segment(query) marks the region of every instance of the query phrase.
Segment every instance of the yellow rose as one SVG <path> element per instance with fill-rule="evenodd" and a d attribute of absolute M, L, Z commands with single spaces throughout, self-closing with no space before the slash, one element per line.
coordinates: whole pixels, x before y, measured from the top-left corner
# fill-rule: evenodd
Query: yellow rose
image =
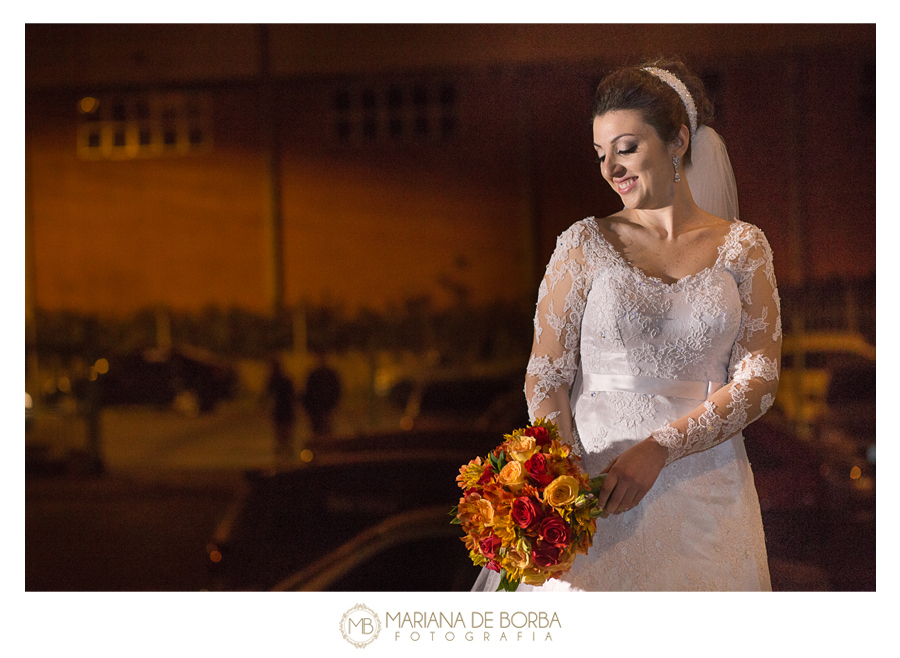
<path fill-rule="evenodd" d="M 507 452 L 515 461 L 523 463 L 529 459 L 533 454 L 539 450 L 539 446 L 537 446 L 534 438 L 527 436 L 519 436 L 509 441 L 507 445 Z"/>
<path fill-rule="evenodd" d="M 494 514 L 494 509 L 492 505 L 488 500 L 481 498 L 475 502 L 476 509 L 481 518 L 483 525 L 490 526 L 493 524 Z"/>
<path fill-rule="evenodd" d="M 576 499 L 579 494 L 579 483 L 574 477 L 567 475 L 562 475 L 549 483 L 544 490 L 543 495 L 544 502 L 556 507 L 561 507 L 572 504 Z"/>
<path fill-rule="evenodd" d="M 531 566 L 531 561 L 530 552 L 522 551 L 514 547 L 507 552 L 506 557 L 510 564 L 514 567 L 523 570 Z"/>
<path fill-rule="evenodd" d="M 528 585 L 540 586 L 544 584 L 549 577 L 547 573 L 536 571 L 532 569 L 526 569 L 523 573 L 522 582 Z"/>
<path fill-rule="evenodd" d="M 530 555 L 532 548 L 530 541 L 524 537 L 520 537 L 515 544 L 514 548 L 519 551 Z"/>
<path fill-rule="evenodd" d="M 498 482 L 502 485 L 509 487 L 514 492 L 518 492 L 524 484 L 525 480 L 525 472 L 521 462 L 515 461 L 510 461 L 501 470 L 498 476 Z"/>

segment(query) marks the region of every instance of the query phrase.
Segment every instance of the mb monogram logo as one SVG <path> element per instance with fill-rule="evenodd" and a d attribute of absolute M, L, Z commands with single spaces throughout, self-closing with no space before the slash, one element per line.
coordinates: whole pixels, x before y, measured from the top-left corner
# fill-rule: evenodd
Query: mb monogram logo
<path fill-rule="evenodd" d="M 375 640 L 381 630 L 381 621 L 376 613 L 363 604 L 357 604 L 343 615 L 340 625 L 341 632 L 345 640 L 359 648 L 363 648 Z"/>

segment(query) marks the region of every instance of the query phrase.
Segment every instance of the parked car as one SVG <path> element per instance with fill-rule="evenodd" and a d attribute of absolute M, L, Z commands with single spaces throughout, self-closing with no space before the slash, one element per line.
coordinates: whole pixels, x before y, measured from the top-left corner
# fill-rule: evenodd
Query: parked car
<path fill-rule="evenodd" d="M 767 415 L 744 429 L 746 450 L 750 461 L 759 498 L 774 588 L 779 589 L 867 589 L 874 586 L 874 464 L 872 468 L 871 501 L 861 495 L 859 480 L 841 451 L 821 441 L 817 435 L 803 439 L 795 432 L 791 423 L 782 418 Z"/>
<path fill-rule="evenodd" d="M 403 380 L 394 385 L 389 395 L 395 406 L 402 410 L 400 425 L 403 429 L 433 429 L 454 427 L 504 430 L 509 431 L 528 424 L 527 408 L 523 391 L 524 374 L 518 372 L 508 376 L 472 377 L 445 377 L 421 381 Z"/>
<path fill-rule="evenodd" d="M 229 399 L 235 394 L 237 386 L 237 372 L 227 363 L 206 351 L 186 346 L 165 350 L 151 349 L 110 357 L 108 361 L 108 371 L 97 378 L 100 402 L 103 406 L 130 404 L 166 406 L 176 406 L 189 413 L 203 413 L 212 411 L 221 401 Z"/>
<path fill-rule="evenodd" d="M 838 368 L 875 366 L 875 347 L 867 342 L 860 334 L 844 332 L 816 332 L 799 335 L 785 334 L 783 338 L 781 375 L 775 405 L 789 420 L 813 423 L 824 414 L 827 406 L 826 397 L 833 370 Z"/>
<path fill-rule="evenodd" d="M 867 509 L 874 510 L 875 462 L 875 406 L 876 358 L 875 347 L 858 334 L 838 332 L 818 332 L 798 336 L 787 334 L 784 338 L 781 376 L 776 401 L 777 410 L 806 430 L 805 438 L 819 461 L 820 474 L 827 483 L 827 489 L 831 494 L 828 506 L 832 513 L 868 514 Z"/>
<path fill-rule="evenodd" d="M 823 462 L 819 453 L 811 443 L 803 440 L 793 432 L 788 424 L 773 422 L 768 415 L 744 428 L 745 446 L 752 469 L 762 512 L 783 513 L 826 509 L 835 494 L 830 491 L 830 484 L 823 474 Z"/>
<path fill-rule="evenodd" d="M 480 571 L 474 567 L 462 542 L 459 526 L 448 523 L 448 511 L 443 505 L 409 511 L 392 516 L 380 523 L 361 532 L 337 548 L 272 587 L 276 591 L 465 591 L 470 589 Z"/>
<path fill-rule="evenodd" d="M 457 504 L 461 493 L 455 480 L 461 466 L 476 456 L 483 456 L 503 440 L 496 432 L 458 431 L 424 432 L 413 431 L 384 435 L 368 435 L 320 447 L 309 464 L 285 470 L 247 471 L 242 491 L 207 545 L 212 590 L 267 590 L 318 561 L 359 535 L 395 516 L 420 510 L 442 508 L 445 514 L 444 523 L 450 526 L 449 510 Z M 428 537 L 423 524 L 422 541 L 443 540 L 467 557 L 468 553 L 461 541 L 442 534 Z M 395 564 L 396 571 L 409 570 L 409 564 Z M 451 526 L 461 538 L 458 526 Z"/>
<path fill-rule="evenodd" d="M 876 394 L 876 373 L 874 363 L 850 365 L 834 369 L 825 397 L 827 408 L 815 424 L 813 434 L 816 444 L 827 459 L 826 475 L 832 480 L 849 484 L 849 495 L 844 502 L 845 506 L 854 508 L 856 512 L 867 510 L 874 514 L 875 498 Z"/>

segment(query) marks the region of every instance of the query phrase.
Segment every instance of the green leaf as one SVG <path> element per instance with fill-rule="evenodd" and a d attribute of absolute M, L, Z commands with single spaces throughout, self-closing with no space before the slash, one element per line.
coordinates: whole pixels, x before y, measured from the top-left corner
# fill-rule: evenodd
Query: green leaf
<path fill-rule="evenodd" d="M 601 474 L 590 479 L 589 481 L 590 491 L 596 495 L 600 490 L 606 478 L 606 474 Z"/>
<path fill-rule="evenodd" d="M 499 455 L 489 454 L 489 461 L 495 473 L 499 473 L 508 461 L 504 450 Z"/>
<path fill-rule="evenodd" d="M 500 573 L 501 577 L 499 585 L 497 591 L 505 591 L 512 592 L 516 591 L 520 581 L 511 581 L 508 577 L 508 575 L 505 569 L 502 569 Z"/>

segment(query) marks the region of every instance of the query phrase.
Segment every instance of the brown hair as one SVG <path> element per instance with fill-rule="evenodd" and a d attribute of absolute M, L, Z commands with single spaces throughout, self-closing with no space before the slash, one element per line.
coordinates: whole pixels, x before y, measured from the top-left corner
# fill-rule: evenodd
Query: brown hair
<path fill-rule="evenodd" d="M 638 66 L 625 67 L 606 75 L 595 90 L 593 118 L 618 110 L 635 110 L 640 112 L 646 122 L 652 126 L 663 141 L 669 143 L 675 140 L 682 125 L 691 126 L 686 109 L 678 93 L 670 86 L 642 68 L 652 66 L 669 71 L 686 85 L 696 105 L 698 126 L 711 123 L 713 115 L 713 105 L 707 96 L 702 80 L 688 69 L 682 62 L 675 60 L 658 59 Z M 690 144 L 684 156 L 685 164 L 690 164 Z"/>

